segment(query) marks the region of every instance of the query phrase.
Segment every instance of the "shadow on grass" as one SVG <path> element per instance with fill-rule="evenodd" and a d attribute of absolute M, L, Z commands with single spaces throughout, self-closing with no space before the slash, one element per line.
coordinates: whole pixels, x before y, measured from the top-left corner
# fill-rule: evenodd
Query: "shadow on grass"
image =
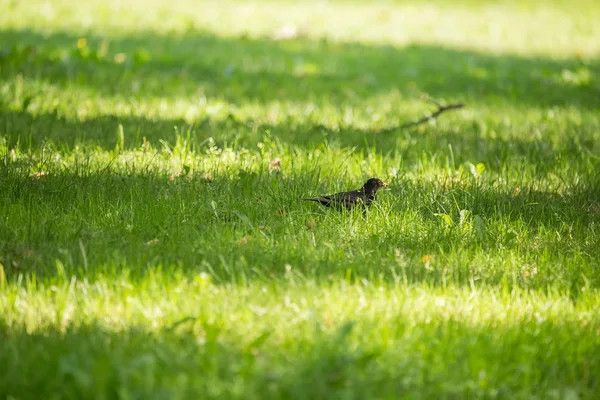
<path fill-rule="evenodd" d="M 127 327 L 117 332 L 98 325 L 69 328 L 63 334 L 49 327 L 33 334 L 13 328 L 0 328 L 0 393 L 22 399 L 58 396 L 68 398 L 183 398 L 304 399 L 327 398 L 396 398 L 408 395 L 419 398 L 449 397 L 473 398 L 500 397 L 521 398 L 567 394 L 587 397 L 598 391 L 599 347 L 595 335 L 596 325 L 549 321 L 526 321 L 514 326 L 475 326 L 456 321 L 441 322 L 404 322 L 400 318 L 389 325 L 386 332 L 396 334 L 395 340 L 381 340 L 369 325 L 360 326 L 361 332 L 377 336 L 372 340 L 351 332 L 351 324 L 343 324 L 335 332 L 327 333 L 317 328 L 310 337 L 286 337 L 280 345 L 261 332 L 246 332 L 240 337 L 220 325 L 201 321 L 192 329 L 153 332 Z M 0 327 L 7 323 L 0 320 Z"/>
<path fill-rule="evenodd" d="M 309 101 L 316 104 L 364 104 L 364 100 L 396 90 L 412 95 L 424 91 L 436 97 L 496 106 L 508 103 L 528 107 L 573 106 L 583 109 L 597 109 L 600 105 L 599 87 L 591 70 L 598 70 L 597 60 L 584 64 L 578 59 L 557 59 L 530 58 L 513 55 L 495 55 L 428 45 L 411 45 L 404 47 L 299 39 L 280 42 L 267 39 L 223 38 L 195 31 L 180 35 L 162 36 L 149 32 L 140 32 L 135 35 L 110 38 L 87 36 L 87 47 L 77 49 L 78 36 L 62 32 L 44 34 L 33 31 L 5 31 L 0 31 L 0 41 L 6 50 L 0 61 L 0 77 L 5 80 L 20 74 L 56 85 L 72 83 L 105 95 L 119 95 L 128 98 L 155 96 L 162 97 L 195 97 L 202 93 L 210 98 L 223 99 L 236 105 L 285 101 L 294 102 Z M 575 78 L 581 70 L 587 78 L 582 81 Z"/>
<path fill-rule="evenodd" d="M 77 146 L 113 150 L 119 138 L 119 126 L 123 127 L 125 149 L 137 149 L 146 141 L 157 147 L 163 141 L 172 146 L 180 139 L 189 137 L 191 149 L 200 150 L 211 138 L 218 147 L 253 148 L 259 143 L 267 140 L 296 148 L 309 150 L 325 146 L 338 146 L 357 149 L 368 152 L 376 149 L 387 155 L 400 156 L 405 165 L 417 165 L 424 156 L 446 159 L 451 155 L 456 166 L 469 162 L 475 163 L 482 162 L 489 168 L 497 171 L 517 160 L 525 160 L 540 177 L 557 167 L 559 163 L 569 162 L 574 165 L 581 164 L 581 154 L 593 154 L 596 150 L 595 131 L 572 126 L 553 136 L 537 139 L 533 133 L 530 137 L 522 135 L 487 135 L 485 124 L 469 124 L 458 129 L 443 127 L 427 128 L 422 132 L 412 130 L 388 132 L 381 134 L 374 130 L 346 127 L 334 129 L 312 122 L 297 123 L 290 121 L 273 124 L 267 124 L 241 119 L 233 115 L 222 118 L 205 118 L 192 124 L 182 119 L 153 119 L 144 117 L 107 115 L 74 121 L 54 113 L 38 113 L 34 115 L 24 111 L 0 109 L 0 137 L 7 138 L 9 147 L 18 146 L 22 151 L 33 152 L 47 144 L 59 151 L 67 153 Z"/>
<path fill-rule="evenodd" d="M 409 282 L 467 285 L 475 278 L 489 286 L 504 285 L 544 289 L 548 287 L 579 290 L 587 284 L 596 289 L 600 284 L 600 272 L 594 267 L 600 260 L 597 250 L 600 242 L 592 227 L 600 222 L 597 200 L 600 196 L 600 180 L 574 185 L 563 195 L 522 187 L 519 192 L 489 188 L 473 180 L 446 184 L 429 182 L 412 183 L 397 179 L 391 181 L 392 191 L 381 195 L 376 207 L 367 215 L 344 215 L 295 200 L 308 192 L 323 191 L 318 173 L 269 174 L 266 170 L 257 172 L 235 170 L 226 175 L 214 175 L 212 182 L 202 178 L 201 169 L 195 176 L 172 179 L 163 174 L 105 170 L 85 173 L 50 172 L 49 176 L 36 179 L 5 169 L 0 182 L 5 219 L 0 229 L 0 260 L 10 281 L 35 272 L 40 277 L 53 277 L 63 270 L 92 279 L 99 274 L 128 274 L 142 276 L 157 269 L 166 269 L 193 276 L 206 271 L 218 282 L 244 283 L 253 280 L 290 279 L 286 265 L 294 266 L 292 278 L 324 280 L 351 278 L 396 282 L 403 274 Z M 434 255 L 440 268 L 424 269 L 423 255 Z M 534 270 L 535 277 L 527 275 L 527 268 Z M 451 224 L 437 214 L 447 214 Z"/>
<path fill-rule="evenodd" d="M 155 144 L 161 139 L 173 144 L 178 134 L 189 131 L 194 145 L 212 137 L 220 145 L 225 143 L 251 147 L 269 136 L 282 143 L 307 148 L 329 143 L 362 149 L 376 148 L 399 154 L 407 164 L 417 163 L 424 154 L 447 157 L 450 147 L 456 162 L 481 162 L 498 170 L 513 157 L 524 157 L 543 174 L 560 159 L 579 161 L 582 153 L 595 152 L 597 143 L 593 129 L 584 129 L 574 124 L 544 134 L 549 121 L 537 121 L 524 131 L 483 121 L 463 123 L 452 129 L 442 125 L 422 133 L 411 131 L 378 134 L 378 130 L 351 126 L 326 126 L 321 122 L 302 117 L 271 123 L 236 114 L 234 108 L 250 104 L 263 106 L 271 102 L 287 101 L 365 107 L 365 100 L 398 90 L 412 98 L 422 91 L 429 92 L 433 97 L 463 100 L 492 108 L 513 105 L 534 108 L 569 106 L 590 110 L 600 107 L 600 99 L 594 73 L 588 85 L 563 80 L 563 71 L 598 67 L 596 60 L 584 67 L 578 59 L 559 60 L 488 54 L 423 45 L 398 48 L 354 43 L 335 43 L 302 39 L 280 42 L 265 39 L 221 38 L 198 32 L 175 36 L 158 36 L 149 32 L 111 39 L 88 36 L 89 48 L 77 49 L 78 36 L 58 32 L 45 35 L 32 31 L 0 31 L 0 40 L 6 47 L 0 61 L 0 80 L 11 80 L 19 74 L 57 86 L 74 85 L 102 94 L 120 96 L 134 103 L 139 98 L 191 98 L 205 96 L 225 100 L 235 105 L 227 115 L 199 117 L 191 123 L 183 119 L 172 119 L 109 115 L 87 117 L 82 121 L 62 116 L 59 111 L 51 112 L 27 111 L 27 104 L 20 110 L 0 104 L 0 136 L 27 149 L 39 148 L 44 141 L 51 141 L 58 148 L 72 149 L 76 144 L 114 148 L 119 124 L 123 126 L 126 148 L 139 147 L 144 138 Z M 397 109 L 403 122 L 417 117 Z M 30 96 L 43 98 L 45 93 L 23 93 L 23 102 Z M 124 63 L 115 63 L 114 58 L 123 52 Z"/>

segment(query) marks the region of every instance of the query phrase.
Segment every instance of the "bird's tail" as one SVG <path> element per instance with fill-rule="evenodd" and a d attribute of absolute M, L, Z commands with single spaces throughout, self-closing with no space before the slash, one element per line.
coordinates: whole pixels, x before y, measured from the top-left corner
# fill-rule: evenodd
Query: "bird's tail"
<path fill-rule="evenodd" d="M 298 200 L 311 201 L 321 202 L 322 200 L 323 199 L 318 197 L 316 198 L 298 198 Z"/>

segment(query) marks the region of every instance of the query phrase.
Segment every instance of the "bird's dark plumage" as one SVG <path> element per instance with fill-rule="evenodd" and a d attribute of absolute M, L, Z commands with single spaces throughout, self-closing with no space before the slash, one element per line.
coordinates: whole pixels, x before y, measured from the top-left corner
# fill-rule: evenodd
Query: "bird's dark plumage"
<path fill-rule="evenodd" d="M 315 201 L 327 207 L 352 209 L 354 207 L 361 204 L 364 205 L 370 205 L 375 199 L 377 190 L 389 185 L 377 178 L 370 178 L 363 186 L 363 187 L 357 190 L 337 193 L 320 197 L 308 198 L 302 198 L 299 200 Z"/>

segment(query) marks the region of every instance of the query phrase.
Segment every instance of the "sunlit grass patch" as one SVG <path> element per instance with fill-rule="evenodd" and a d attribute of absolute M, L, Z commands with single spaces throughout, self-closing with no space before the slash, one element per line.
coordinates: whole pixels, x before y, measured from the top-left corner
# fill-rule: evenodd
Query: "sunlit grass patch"
<path fill-rule="evenodd" d="M 123 393 L 153 395 L 158 391 L 175 397 L 188 391 L 210 393 L 209 397 L 285 397 L 294 392 L 299 399 L 325 395 L 374 395 L 392 397 L 408 392 L 420 397 L 442 392 L 486 396 L 496 393 L 511 393 L 526 397 L 533 394 L 576 391 L 587 396 L 594 392 L 578 385 L 595 385 L 598 354 L 597 294 L 585 293 L 576 304 L 558 293 L 546 295 L 515 291 L 448 287 L 440 290 L 426 286 L 387 286 L 364 279 L 358 284 L 338 280 L 328 284 L 296 283 L 292 267 L 276 286 L 266 282 L 243 285 L 219 285 L 204 273 L 186 279 L 180 272 L 158 271 L 139 281 L 122 275 L 90 282 L 59 276 L 46 284 L 30 280 L 3 286 L 2 303 L 4 334 L 10 340 L 2 343 L 2 354 L 16 355 L 5 360 L 13 391 L 32 384 L 53 392 L 60 386 L 62 392 L 80 396 L 109 394 L 117 387 Z M 46 359 L 28 384 L 17 371 Z M 194 380 L 178 380 L 192 372 Z"/>

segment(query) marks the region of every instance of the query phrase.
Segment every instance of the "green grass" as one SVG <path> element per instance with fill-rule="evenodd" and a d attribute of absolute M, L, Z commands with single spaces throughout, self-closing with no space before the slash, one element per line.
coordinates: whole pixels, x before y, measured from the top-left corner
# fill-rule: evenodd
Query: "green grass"
<path fill-rule="evenodd" d="M 600 395 L 600 29 L 600 7 L 593 1 L 415 2 L 256 2 L 134 1 L 125 8 L 116 0 L 84 2 L 0 0 L 0 229 L 0 399 L 59 398 L 518 398 L 595 399 Z M 354 188 L 375 175 L 390 184 L 367 214 L 332 212 L 296 198 Z M 412 130 L 392 129 L 432 111 L 424 96 L 444 102 L 465 102 L 467 107 Z M 296 26 L 298 35 L 285 41 L 273 39 L 284 24 Z"/>

